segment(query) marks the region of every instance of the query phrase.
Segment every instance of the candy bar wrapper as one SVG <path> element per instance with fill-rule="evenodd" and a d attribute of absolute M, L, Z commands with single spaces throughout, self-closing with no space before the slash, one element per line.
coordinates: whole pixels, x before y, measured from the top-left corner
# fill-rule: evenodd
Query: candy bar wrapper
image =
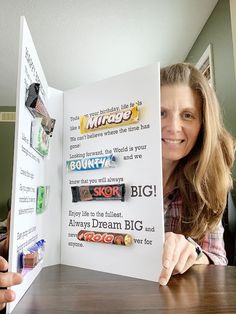
<path fill-rule="evenodd" d="M 48 136 L 52 137 L 52 135 L 54 128 L 56 120 L 55 119 L 51 119 L 51 118 L 47 116 L 48 117 L 43 116 L 39 113 L 35 111 L 35 109 L 30 110 L 33 112 L 35 112 L 35 117 L 40 118 L 41 118 L 41 124 L 43 128 L 47 135 L 50 135 Z"/>
<path fill-rule="evenodd" d="M 39 214 L 43 213 L 45 210 L 47 206 L 48 202 L 50 187 L 48 186 L 41 186 L 37 187 L 37 194 L 36 209 L 36 213 Z"/>
<path fill-rule="evenodd" d="M 51 118 L 50 117 L 47 110 L 42 101 L 39 95 L 40 85 L 39 83 L 34 83 L 29 86 L 27 98 L 25 104 L 26 106 L 33 116 L 35 119 L 35 117 L 42 118 L 42 125 L 45 131 L 48 135 L 52 136 L 52 135 L 56 120 Z"/>
<path fill-rule="evenodd" d="M 73 186 L 71 187 L 72 193 L 72 202 L 86 201 L 109 200 L 117 200 L 124 201 L 125 191 L 125 184 L 118 184 L 116 185 L 98 185 L 92 186 L 94 185 L 88 186 Z"/>
<path fill-rule="evenodd" d="M 33 268 L 43 259 L 45 251 L 45 245 L 46 241 L 43 239 L 40 240 L 35 243 L 35 244 L 28 248 L 23 250 L 23 252 L 19 253 L 18 260 L 18 265 L 17 269 L 19 273 L 20 272 L 27 268 Z"/>
<path fill-rule="evenodd" d="M 36 114 L 37 117 L 41 117 L 42 119 L 42 123 L 41 123 L 46 133 L 51 137 L 52 137 L 52 135 L 55 125 L 56 120 L 49 117 L 45 117 L 40 115 L 41 114 Z"/>
<path fill-rule="evenodd" d="M 107 168 L 115 167 L 117 159 L 116 158 L 113 154 L 112 154 L 105 156 L 101 156 L 86 158 L 74 160 L 67 161 L 66 163 L 67 171 L 69 172 L 76 171 L 93 170 Z"/>
<path fill-rule="evenodd" d="M 138 106 L 136 103 L 132 108 L 116 112 L 109 113 L 100 115 L 94 117 L 82 116 L 80 118 L 80 133 L 82 134 L 90 132 L 98 131 L 102 129 L 111 128 L 127 125 L 138 122 L 139 118 L 139 111 Z"/>
<path fill-rule="evenodd" d="M 41 116 L 49 117 L 49 115 L 46 108 L 43 103 L 39 95 L 40 85 L 39 83 L 32 83 L 29 87 L 27 92 L 27 96 L 25 104 L 26 106 L 33 116 L 34 117 L 36 116 L 36 112 L 37 113 L 41 114 Z"/>
<path fill-rule="evenodd" d="M 38 252 L 31 252 L 33 253 L 28 253 L 24 255 L 23 260 L 23 268 L 34 268 L 38 263 Z"/>
<path fill-rule="evenodd" d="M 30 144 L 31 142 L 31 147 L 33 148 L 43 157 L 47 156 L 49 151 L 49 137 L 46 133 L 41 123 L 42 119 L 40 118 L 35 118 L 31 123 L 31 139 Z"/>
<path fill-rule="evenodd" d="M 81 241 L 93 242 L 100 243 L 112 244 L 119 245 L 129 246 L 133 244 L 133 240 L 131 235 L 127 234 L 117 233 L 111 233 L 101 232 L 91 231 L 81 230 L 77 235 L 77 239 Z"/>

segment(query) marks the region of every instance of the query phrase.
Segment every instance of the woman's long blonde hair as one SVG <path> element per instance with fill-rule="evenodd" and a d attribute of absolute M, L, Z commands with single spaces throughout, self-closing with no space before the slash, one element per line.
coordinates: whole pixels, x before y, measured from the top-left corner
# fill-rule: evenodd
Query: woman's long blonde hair
<path fill-rule="evenodd" d="M 234 162 L 235 142 L 233 138 L 224 127 L 217 98 L 215 92 L 201 72 L 190 64 L 184 63 L 180 63 L 161 69 L 161 86 L 181 84 L 188 86 L 199 95 L 202 101 L 202 124 L 197 141 L 191 152 L 187 156 L 180 160 L 175 170 L 174 176 L 183 201 L 183 210 L 180 221 L 180 232 L 186 235 L 191 236 L 200 242 L 208 232 L 214 229 L 221 219 L 226 205 L 227 194 L 232 186 L 231 170 Z"/>

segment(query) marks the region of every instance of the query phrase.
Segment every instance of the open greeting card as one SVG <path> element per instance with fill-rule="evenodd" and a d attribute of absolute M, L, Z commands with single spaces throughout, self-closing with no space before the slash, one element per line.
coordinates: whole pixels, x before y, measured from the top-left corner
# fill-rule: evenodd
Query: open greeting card
<path fill-rule="evenodd" d="M 8 305 L 8 314 L 12 311 L 43 267 L 56 264 L 63 264 L 149 280 L 157 282 L 161 267 L 161 262 L 164 233 L 163 213 L 160 113 L 159 100 L 159 64 L 151 65 L 104 80 L 89 86 L 77 88 L 63 92 L 49 87 L 44 74 L 25 19 L 21 18 L 21 26 L 17 100 L 13 183 L 9 259 L 10 271 L 17 271 L 22 273 L 24 277 L 23 284 L 14 287 L 17 296 L 16 301 Z"/>

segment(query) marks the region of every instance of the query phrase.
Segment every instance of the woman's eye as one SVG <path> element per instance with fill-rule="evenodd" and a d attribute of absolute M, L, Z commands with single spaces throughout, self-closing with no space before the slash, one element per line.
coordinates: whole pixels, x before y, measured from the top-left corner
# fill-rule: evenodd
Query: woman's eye
<path fill-rule="evenodd" d="M 184 119 L 185 119 L 189 120 L 194 119 L 194 115 L 192 113 L 188 112 L 187 112 L 183 114 Z"/>
<path fill-rule="evenodd" d="M 166 113 L 165 111 L 161 110 L 161 118 L 165 117 Z"/>

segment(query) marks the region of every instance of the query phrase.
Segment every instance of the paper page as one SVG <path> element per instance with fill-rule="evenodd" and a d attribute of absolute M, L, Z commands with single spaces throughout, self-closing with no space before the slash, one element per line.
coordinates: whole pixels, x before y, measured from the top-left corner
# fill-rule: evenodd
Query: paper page
<path fill-rule="evenodd" d="M 162 179 L 160 121 L 159 92 L 159 64 L 155 64 L 102 81 L 89 86 L 64 92 L 64 174 L 62 224 L 62 249 L 61 262 L 64 264 L 150 280 L 157 281 L 160 271 L 164 231 L 163 222 Z M 104 129 L 97 129 L 81 135 L 81 115 L 87 115 L 88 118 L 97 117 L 102 114 L 107 115 L 113 112 L 110 122 L 115 119 L 114 113 L 131 109 L 136 103 L 139 110 L 139 122 L 121 125 L 117 122 L 117 127 L 108 127 Z M 108 194 L 112 191 L 116 191 L 117 187 L 102 187 L 95 189 L 100 200 L 80 201 L 76 198 L 72 203 L 72 188 L 76 193 L 91 186 L 111 185 L 124 184 L 126 191 L 124 201 L 112 199 Z M 118 162 L 114 168 L 91 169 L 91 164 L 95 162 L 92 158 L 108 156 L 113 153 Z M 101 243 L 109 241 L 109 233 L 127 234 L 133 237 L 133 244 L 129 246 L 123 245 L 122 240 L 120 245 Z M 85 239 L 83 233 L 81 240 L 76 239 L 80 230 L 96 232 L 92 237 L 87 236 L 87 241 L 82 241 Z M 84 170 L 83 165 L 90 165 L 90 170 Z M 86 187 L 81 190 L 81 185 Z M 118 121 L 119 113 L 116 117 Z M 107 233 L 108 237 L 102 233 Z"/>
<path fill-rule="evenodd" d="M 60 264 L 61 234 L 61 222 L 62 200 L 62 163 L 63 141 L 63 92 L 59 90 L 49 87 L 47 107 L 52 117 L 56 119 L 55 127 L 50 144 L 50 152 L 48 157 L 44 161 L 45 185 L 50 187 L 49 194 L 47 209 L 42 213 L 43 224 L 42 225 L 42 233 L 46 240 L 46 249 L 44 259 L 44 267 L 56 264 Z"/>
<path fill-rule="evenodd" d="M 49 105 L 48 98 L 49 94 L 48 85 L 41 66 L 28 28 L 25 19 L 21 18 L 20 49 L 18 73 L 15 138 L 13 179 L 10 235 L 9 260 L 9 271 L 21 272 L 24 277 L 23 284 L 13 287 L 16 294 L 16 300 L 7 306 L 7 313 L 10 313 L 29 287 L 41 269 L 46 259 L 50 265 L 53 259 L 54 263 L 59 262 L 60 254 L 60 231 L 61 199 L 58 195 L 61 191 L 61 141 L 60 137 L 62 132 L 62 109 L 63 95 L 58 90 L 57 97 L 52 89 L 52 98 Z M 42 119 L 33 115 L 37 111 L 30 111 L 26 105 L 26 100 L 29 99 L 30 91 L 30 85 L 35 83 L 39 83 L 39 91 L 40 101 L 37 102 L 38 109 L 43 110 L 44 106 L 47 110 L 48 114 L 57 120 L 52 138 L 47 135 L 42 126 Z M 51 225 L 45 221 L 46 218 L 51 224 L 54 220 L 53 234 L 54 247 L 52 251 L 54 255 L 49 255 L 51 252 L 48 245 L 51 241 L 52 231 Z M 49 150 L 46 155 L 47 144 L 49 142 Z M 34 123 L 39 119 L 41 121 L 39 125 Z M 56 102 L 58 106 L 53 105 L 53 98 Z M 58 166 L 52 167 L 54 164 L 60 165 L 58 170 Z M 58 199 L 54 200 L 55 195 Z M 38 132 L 35 131 L 37 126 Z"/>

